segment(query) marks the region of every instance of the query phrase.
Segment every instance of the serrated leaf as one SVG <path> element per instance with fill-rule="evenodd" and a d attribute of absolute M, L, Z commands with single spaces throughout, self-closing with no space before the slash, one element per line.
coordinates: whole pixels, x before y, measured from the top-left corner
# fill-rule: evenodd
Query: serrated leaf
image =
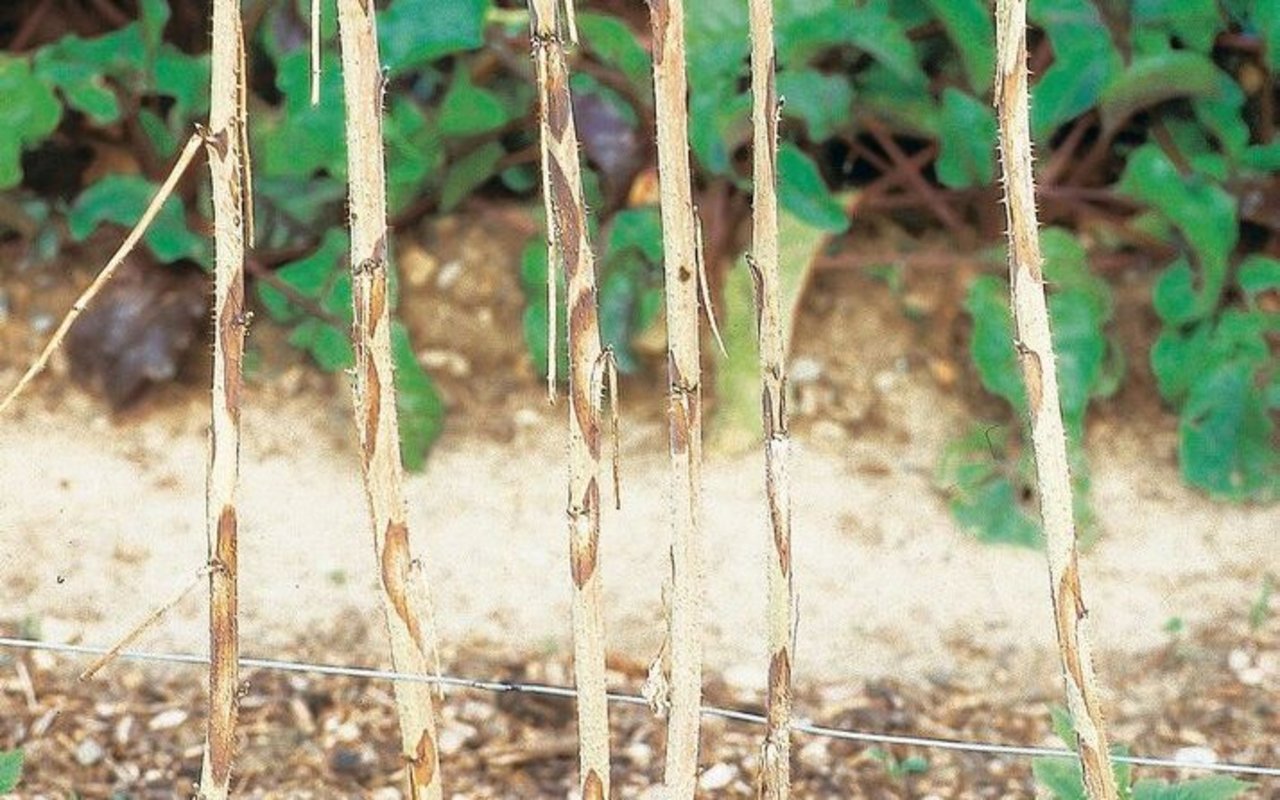
<path fill-rule="evenodd" d="M 30 64 L 26 59 L 0 53 L 0 95 L 4 100 L 0 105 L 0 130 L 6 131 L 0 138 L 0 191 L 14 186 L 22 181 L 21 157 L 23 149 L 38 144 L 56 129 L 61 117 L 61 107 L 52 91 L 32 73 Z"/>
<path fill-rule="evenodd" d="M 960 53 L 971 89 L 980 93 L 991 85 L 995 70 L 995 50 L 993 17 L 985 0 L 926 0 L 945 30 L 953 45 Z"/>
<path fill-rule="evenodd" d="M 489 0 L 452 0 L 443 4 L 432 0 L 397 0 L 385 11 L 380 13 L 378 23 L 379 42 L 384 67 L 393 75 L 420 67 L 447 55 L 478 49 L 482 46 L 485 17 L 490 5 Z"/>
<path fill-rule="evenodd" d="M 940 183 L 952 188 L 963 188 L 988 185 L 994 179 L 996 128 L 996 120 L 993 110 L 988 104 L 955 89 L 949 87 L 943 91 L 940 121 L 940 153 L 935 166 Z"/>
<path fill-rule="evenodd" d="M 258 115 L 258 123 L 250 126 L 258 168 L 262 174 L 277 177 L 309 178 L 317 172 L 324 171 L 341 180 L 346 173 L 345 126 L 341 71 L 337 54 L 329 50 L 323 58 L 320 103 L 312 107 L 310 101 L 310 65 L 308 53 L 303 49 L 283 55 L 277 62 L 276 84 L 285 99 L 282 107 Z"/>
<path fill-rule="evenodd" d="M 70 34 L 37 51 L 34 62 L 36 74 L 43 80 L 59 89 L 70 106 L 86 114 L 97 124 L 104 125 L 119 121 L 120 105 L 115 93 L 108 85 L 108 79 L 129 83 L 144 73 L 148 51 L 139 24 L 135 23 L 108 34 L 89 39 Z"/>
<path fill-rule="evenodd" d="M 444 410 L 442 401 L 433 381 L 417 360 L 406 329 L 401 323 L 395 321 L 392 328 L 392 342 L 399 427 L 401 460 L 405 468 L 415 472 L 423 469 L 428 453 L 442 431 Z"/>
<path fill-rule="evenodd" d="M 959 527 L 982 542 L 1033 548 L 1039 547 L 1042 539 L 1038 522 L 1020 500 L 1023 486 L 1015 486 L 1013 478 L 1005 472 L 1009 458 L 1005 448 L 1006 430 L 999 425 L 975 430 L 947 444 L 939 463 L 935 480 L 937 487 L 949 498 L 948 505 L 953 518 Z"/>
<path fill-rule="evenodd" d="M 828 189 L 815 163 L 803 151 L 787 142 L 779 148 L 777 164 L 778 172 L 778 198 L 780 207 L 812 226 L 833 233 L 843 232 L 850 224 L 845 210 Z"/>
<path fill-rule="evenodd" d="M 80 194 L 68 215 L 68 227 L 74 241 L 83 241 L 102 224 L 109 223 L 128 229 L 135 225 L 160 187 L 140 176 L 115 174 L 104 177 Z M 145 233 L 144 240 L 157 259 L 166 263 L 189 259 L 205 266 L 212 263 L 208 241 L 187 228 L 182 201 L 172 195 L 165 202 Z"/>
<path fill-rule="evenodd" d="M 785 101 L 782 108 L 784 116 L 801 120 L 806 124 L 810 139 L 819 142 L 831 137 L 841 127 L 851 123 L 850 111 L 853 103 L 853 88 L 845 76 L 825 74 L 809 69 L 783 71 L 777 75 L 777 89 L 779 97 Z"/>
<path fill-rule="evenodd" d="M 1190 51 L 1179 50 L 1158 53 L 1138 58 L 1103 91 L 1099 108 L 1104 127 L 1110 130 L 1116 130 L 1133 115 L 1147 108 L 1175 98 L 1217 98 L 1221 89 L 1218 68 L 1207 56 Z"/>

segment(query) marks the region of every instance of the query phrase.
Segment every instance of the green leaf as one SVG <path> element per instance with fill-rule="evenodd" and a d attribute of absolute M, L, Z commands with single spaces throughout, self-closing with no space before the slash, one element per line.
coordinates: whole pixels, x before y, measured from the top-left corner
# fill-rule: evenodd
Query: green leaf
<path fill-rule="evenodd" d="M 1231 800 L 1253 787 L 1253 784 L 1240 781 L 1232 777 L 1219 775 L 1191 780 L 1171 785 L 1159 780 L 1140 780 L 1134 787 L 1133 800 Z"/>
<path fill-rule="evenodd" d="M 889 14 L 888 3 L 883 0 L 869 0 L 850 13 L 846 8 L 838 7 L 834 11 L 837 21 L 837 30 L 846 35 L 853 45 L 867 52 L 901 79 L 910 82 L 920 80 L 923 72 L 905 28 Z"/>
<path fill-rule="evenodd" d="M 155 75 L 156 79 L 155 93 L 174 99 L 170 113 L 181 125 L 185 125 L 191 120 L 203 117 L 208 111 L 211 64 L 208 55 L 191 56 L 184 53 L 171 45 L 163 44 L 160 49 L 156 59 Z"/>
<path fill-rule="evenodd" d="M 647 89 L 651 79 L 650 57 L 629 26 L 618 18 L 598 13 L 582 11 L 577 14 L 577 24 L 581 43 L 605 64 L 620 70 L 638 89 Z"/>
<path fill-rule="evenodd" d="M 1035 548 L 1040 547 L 1042 539 L 1038 522 L 1021 500 L 1023 493 L 1031 489 L 1020 478 L 1015 486 L 1015 476 L 1008 473 L 1009 459 L 1006 449 L 1007 432 L 1000 426 L 990 426 L 984 429 L 975 429 L 965 436 L 947 444 L 939 463 L 935 480 L 938 488 L 949 497 L 949 509 L 958 526 L 981 542 Z"/>
<path fill-rule="evenodd" d="M 1258 295 L 1268 292 L 1280 292 L 1280 260 L 1259 254 L 1251 254 L 1240 263 L 1237 270 L 1237 282 L 1252 304 L 1256 301 Z"/>
<path fill-rule="evenodd" d="M 926 0 L 947 32 L 950 40 L 960 53 L 968 78 L 970 87 L 976 91 L 982 91 L 991 85 L 995 70 L 995 50 L 993 17 L 985 0 Z"/>
<path fill-rule="evenodd" d="M 1225 28 L 1225 20 L 1215 0 L 1134 0 L 1130 13 L 1130 24 L 1134 30 L 1160 30 L 1171 36 L 1176 36 L 1184 46 L 1207 55 L 1211 52 L 1217 34 Z"/>
<path fill-rule="evenodd" d="M 1083 784 L 1083 778 L 1079 763 L 1070 758 L 1035 758 L 1032 763 L 1032 771 L 1038 785 L 1047 789 L 1055 800 L 1087 800 Z"/>
<path fill-rule="evenodd" d="M 1235 246 L 1238 234 L 1235 200 L 1221 186 L 1198 175 L 1183 176 L 1158 146 L 1149 143 L 1135 151 L 1130 157 L 1117 188 L 1121 193 L 1147 203 L 1178 228 L 1196 254 L 1201 273 L 1200 286 L 1196 293 L 1196 317 L 1208 314 L 1216 306 L 1225 282 L 1229 255 Z"/>
<path fill-rule="evenodd" d="M 283 106 L 260 114 L 256 125 L 249 126 L 254 139 L 254 152 L 260 172 L 274 177 L 308 178 L 321 170 L 340 180 L 346 175 L 345 119 L 340 66 L 337 54 L 331 51 L 324 55 L 319 105 L 310 104 L 310 66 L 308 53 L 304 49 L 288 53 L 277 61 L 276 85 L 284 97 Z"/>
<path fill-rule="evenodd" d="M 624 209 L 616 213 L 610 223 L 606 243 L 606 252 L 611 255 L 633 249 L 639 252 L 648 260 L 654 263 L 661 263 L 663 251 L 661 220 L 659 211 L 655 206 Z"/>
<path fill-rule="evenodd" d="M 461 137 L 477 135 L 500 127 L 509 121 L 511 117 L 501 99 L 491 91 L 474 85 L 466 69 L 457 69 L 453 81 L 443 100 L 440 111 L 440 130 L 444 135 Z"/>
<path fill-rule="evenodd" d="M 829 232 L 838 233 L 847 229 L 850 223 L 844 208 L 828 190 L 816 165 L 805 153 L 793 145 L 786 143 L 780 147 L 778 154 L 778 199 L 781 207 L 808 224 Z"/>
<path fill-rule="evenodd" d="M 1252 0 L 1251 18 L 1265 45 L 1267 58 L 1272 73 L 1280 72 L 1280 5 L 1271 0 Z"/>
<path fill-rule="evenodd" d="M 14 186 L 22 181 L 21 156 L 24 148 L 36 145 L 56 129 L 61 117 L 61 107 L 52 91 L 32 74 L 30 63 L 25 59 L 0 53 L 0 95 L 4 100 L 0 105 L 0 129 L 5 132 L 0 138 L 0 191 Z"/>
<path fill-rule="evenodd" d="M 103 223 L 115 224 L 128 229 L 135 225 L 158 190 L 158 186 L 137 175 L 112 174 L 99 180 L 80 195 L 68 215 L 68 227 L 74 241 L 83 241 Z M 182 201 L 172 195 L 165 202 L 147 230 L 144 240 L 158 260 L 168 263 L 188 259 L 205 266 L 211 265 L 211 255 L 208 241 L 187 228 Z"/>
<path fill-rule="evenodd" d="M 299 294 L 318 303 L 325 296 L 337 277 L 345 272 L 342 267 L 343 258 L 346 254 L 348 243 L 346 234 L 339 228 L 329 228 L 320 246 L 311 254 L 299 260 L 287 264 L 276 270 L 275 277 L 288 285 Z M 260 280 L 256 285 L 259 298 L 268 314 L 277 322 L 290 322 L 304 315 L 304 310 L 295 306 L 280 290 Z"/>
<path fill-rule="evenodd" d="M 1266 398 L 1256 378 L 1260 360 L 1265 363 L 1268 354 L 1263 336 L 1267 322 L 1260 313 L 1227 312 L 1215 333 L 1214 348 L 1221 357 L 1238 336 L 1245 349 L 1232 348 L 1236 355 L 1222 360 L 1196 377 L 1183 408 L 1179 427 L 1180 441 L 1180 461 L 1184 478 L 1191 484 L 1216 497 L 1233 500 L 1253 499 L 1266 501 L 1280 496 L 1280 452 L 1272 442 L 1274 425 L 1270 417 Z M 1251 348 L 1247 339 L 1256 337 Z"/>
<path fill-rule="evenodd" d="M 451 211 L 465 198 L 496 174 L 498 164 L 506 152 L 498 142 L 491 141 L 462 157 L 452 164 L 445 178 L 441 191 L 440 210 L 444 212 Z"/>
<path fill-rule="evenodd" d="M 418 361 L 404 326 L 397 321 L 392 328 L 392 342 L 399 427 L 401 459 L 405 468 L 411 471 L 421 471 L 425 465 L 428 453 L 442 431 L 444 410 L 443 404 L 433 381 Z"/>
<path fill-rule="evenodd" d="M 1110 130 L 1116 130 L 1133 115 L 1147 108 L 1175 98 L 1216 98 L 1220 96 L 1219 68 L 1207 57 L 1195 52 L 1179 50 L 1144 56 L 1137 58 L 1122 75 L 1111 83 L 1103 93 L 1099 108 L 1104 127 Z"/>
<path fill-rule="evenodd" d="M 1097 8 L 1091 0 L 1031 0 L 1029 18 L 1048 34 L 1054 54 L 1054 62 L 1034 86 L 1031 112 L 1033 132 L 1037 138 L 1044 139 L 1062 124 L 1078 116 L 1096 105 L 1104 89 L 1123 68 L 1123 61 Z"/>
<path fill-rule="evenodd" d="M 394 75 L 423 66 L 447 55 L 478 49 L 483 45 L 484 20 L 490 5 L 489 0 L 452 0 L 442 3 L 431 0 L 397 0 L 379 16 L 378 27 L 382 60 L 385 68 Z"/>
<path fill-rule="evenodd" d="M 341 330 L 315 317 L 309 317 L 296 327 L 287 338 L 290 344 L 307 352 L 321 369 L 327 372 L 337 372 L 352 367 L 354 363 L 354 353 L 348 333 Z"/>
<path fill-rule="evenodd" d="M 991 107 L 969 95 L 949 87 L 943 91 L 942 113 L 940 119 L 940 153 L 936 165 L 937 174 L 941 183 L 952 188 L 963 188 L 988 185 L 993 180 L 995 163 L 994 144 L 996 140 L 996 119 Z"/>
<path fill-rule="evenodd" d="M 35 56 L 35 72 L 43 80 L 59 89 L 70 106 L 86 114 L 97 124 L 104 125 L 119 121 L 120 105 L 115 93 L 108 85 L 108 79 L 129 84 L 145 75 L 148 49 L 139 24 L 134 23 L 111 33 L 90 39 L 68 35 L 40 49 Z M 135 93 L 143 87 L 129 86 Z"/>
<path fill-rule="evenodd" d="M 435 185 L 444 167 L 445 152 L 440 130 L 423 112 L 417 104 L 403 97 L 398 97 L 391 101 L 384 128 L 388 190 L 388 204 L 392 214 L 400 211 Z"/>
<path fill-rule="evenodd" d="M 927 83 L 921 75 L 918 80 L 903 80 L 882 65 L 874 64 L 858 73 L 856 80 L 859 113 L 873 115 L 898 130 L 924 137 L 936 138 L 940 127 L 939 112 Z"/>
<path fill-rule="evenodd" d="M 24 755 L 21 750 L 13 750 L 9 751 L 0 751 L 0 792 L 11 792 L 21 780 L 23 768 Z"/>
<path fill-rule="evenodd" d="M 1008 297 L 1008 285 L 1003 279 L 985 274 L 974 281 L 966 295 L 965 308 L 974 324 L 970 340 L 970 353 L 984 388 L 1007 401 L 1020 416 L 1026 408 L 1025 390 L 1017 366 L 1013 342 L 1013 326 Z"/>
<path fill-rule="evenodd" d="M 807 127 L 810 139 L 817 142 L 830 138 L 842 127 L 852 122 L 850 114 L 854 96 L 852 86 L 844 76 L 828 75 L 809 69 L 783 71 L 777 75 L 777 90 L 780 97 L 785 100 L 781 111 L 785 116 L 803 121 Z"/>

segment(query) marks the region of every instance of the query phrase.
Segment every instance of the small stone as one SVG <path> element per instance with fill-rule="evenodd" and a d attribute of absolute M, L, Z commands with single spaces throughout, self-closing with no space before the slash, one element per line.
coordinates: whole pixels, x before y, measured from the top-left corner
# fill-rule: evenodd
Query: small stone
<path fill-rule="evenodd" d="M 628 745 L 624 751 L 624 755 L 638 770 L 647 770 L 652 763 L 654 754 L 652 747 L 645 743 L 640 741 L 636 741 Z"/>
<path fill-rule="evenodd" d="M 77 762 L 82 766 L 88 767 L 96 764 L 104 758 L 105 752 L 102 746 L 95 739 L 87 738 L 80 742 L 76 749 L 75 756 Z"/>
<path fill-rule="evenodd" d="M 148 723 L 149 730 L 154 731 L 159 731 L 173 729 L 183 724 L 188 719 L 188 712 L 184 710 L 175 708 L 166 710 L 161 712 L 152 718 Z"/>
<path fill-rule="evenodd" d="M 699 787 L 708 791 L 714 791 L 724 789 L 735 780 L 738 774 L 737 768 L 727 763 L 719 763 L 710 767 L 700 775 L 698 782 Z"/>
<path fill-rule="evenodd" d="M 414 287 L 423 287 L 427 285 L 439 267 L 439 263 L 436 258 L 416 243 L 409 241 L 399 246 L 397 260 L 407 283 Z"/>
<path fill-rule="evenodd" d="M 514 421 L 517 426 L 523 428 L 532 428 L 541 426 L 543 421 L 542 415 L 533 409 L 527 408 L 520 408 L 514 414 Z"/>
<path fill-rule="evenodd" d="M 828 742 L 815 739 L 804 744 L 799 750 L 797 757 L 800 764 L 810 771 L 822 774 L 830 767 L 830 759 Z"/>
<path fill-rule="evenodd" d="M 398 788 L 392 787 L 384 787 L 375 790 L 371 793 L 370 800 L 402 800 L 402 793 Z"/>
<path fill-rule="evenodd" d="M 44 334 L 51 330 L 55 323 L 53 315 L 43 312 L 33 314 L 30 320 L 30 325 L 32 332 L 38 335 Z"/>
<path fill-rule="evenodd" d="M 1202 746 L 1191 746 L 1178 749 L 1173 756 L 1174 760 L 1198 764 L 1212 764 L 1218 762 L 1218 757 L 1214 750 L 1210 748 Z"/>
<path fill-rule="evenodd" d="M 458 260 L 452 260 L 443 265 L 439 270 L 436 279 L 437 287 L 443 290 L 447 290 L 455 284 L 462 275 L 464 270 L 462 262 Z"/>
<path fill-rule="evenodd" d="M 470 725 L 458 722 L 447 725 L 439 734 L 439 747 L 441 752 L 446 755 L 450 755 L 460 752 L 478 733 L 477 729 Z"/>
<path fill-rule="evenodd" d="M 817 382 L 823 374 L 823 365 L 815 359 L 806 357 L 801 357 L 793 360 L 790 366 L 790 379 L 793 384 L 799 385 Z"/>
<path fill-rule="evenodd" d="M 738 692 L 743 693 L 763 686 L 765 678 L 760 669 L 754 664 L 736 664 L 725 669 L 722 674 L 723 679 L 730 688 Z"/>

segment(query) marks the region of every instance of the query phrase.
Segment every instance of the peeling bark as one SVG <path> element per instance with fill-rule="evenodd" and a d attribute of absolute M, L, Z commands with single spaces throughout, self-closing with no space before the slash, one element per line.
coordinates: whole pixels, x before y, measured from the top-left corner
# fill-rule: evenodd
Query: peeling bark
<path fill-rule="evenodd" d="M 701 504 L 702 428 L 698 282 L 700 256 L 690 173 L 683 0 L 649 0 L 653 37 L 653 60 L 662 223 L 664 243 L 665 301 L 668 342 L 668 405 L 669 441 L 672 470 L 672 577 L 668 635 L 671 694 L 664 781 L 672 800 L 693 797 L 696 789 L 702 674 L 702 616 L 704 574 L 700 528 Z"/>
<path fill-rule="evenodd" d="M 996 11 L 998 60 L 995 91 L 1009 239 L 1009 260 L 1017 355 L 1026 386 L 1041 513 L 1046 539 L 1052 603 L 1068 705 L 1073 721 L 1086 789 L 1091 800 L 1116 800 L 1118 793 L 1108 754 L 1107 738 L 1092 663 L 1087 617 L 1080 584 L 1071 484 L 1042 266 L 1036 211 L 1028 112 L 1028 86 L 1025 0 L 999 0 Z"/>
<path fill-rule="evenodd" d="M 435 641 L 429 597 L 411 555 L 399 444 L 388 298 L 385 179 L 381 118 L 384 86 L 377 47 L 375 9 L 370 0 L 339 0 L 338 9 L 343 69 L 350 196 L 355 368 L 354 401 L 363 477 L 382 590 L 382 600 L 394 670 L 425 675 L 433 672 Z M 397 682 L 395 692 L 409 792 L 411 800 L 440 800 L 442 792 L 432 693 L 428 684 Z"/>
<path fill-rule="evenodd" d="M 204 800 L 220 800 L 229 796 L 238 702 L 238 524 L 234 497 L 238 480 L 240 409 L 244 340 L 248 319 L 244 309 L 244 255 L 250 220 L 248 163 L 245 109 L 244 41 L 239 0 L 216 0 L 213 9 L 211 98 L 209 124 L 204 136 L 211 170 L 215 242 L 214 338 L 211 417 L 207 493 L 207 526 L 210 587 L 210 704 L 203 764 L 198 797 Z"/>
<path fill-rule="evenodd" d="M 762 754 L 759 796 L 773 800 L 785 800 L 790 794 L 792 636 L 794 627 L 794 594 L 791 569 L 791 521 L 788 420 L 786 410 L 786 338 L 779 297 L 779 253 L 776 187 L 777 137 L 779 106 L 776 90 L 772 0 L 751 0 L 750 13 L 753 114 L 753 209 L 750 265 L 756 292 L 767 498 L 772 547 L 767 566 L 769 669 L 766 702 L 767 729 Z"/>
<path fill-rule="evenodd" d="M 539 87 L 543 188 L 547 208 L 549 277 L 562 267 L 566 275 L 569 313 L 568 328 L 569 465 L 568 492 L 569 547 L 580 758 L 580 788 L 583 798 L 608 798 L 610 784 L 608 719 L 605 670 L 605 636 L 598 564 L 601 504 L 599 482 L 601 467 L 602 405 L 594 378 L 597 366 L 605 358 L 600 339 L 594 258 L 588 236 L 587 211 L 582 186 L 579 147 L 573 112 L 561 25 L 572 21 L 561 19 L 559 0 L 531 0 L 531 37 Z M 555 361 L 554 334 L 549 359 Z M 554 278 L 549 279 L 549 291 L 554 293 Z"/>

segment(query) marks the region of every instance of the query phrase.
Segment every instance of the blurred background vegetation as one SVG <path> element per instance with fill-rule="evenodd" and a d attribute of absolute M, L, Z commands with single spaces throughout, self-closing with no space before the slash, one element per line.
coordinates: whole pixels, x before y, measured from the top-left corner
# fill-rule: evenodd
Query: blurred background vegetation
<path fill-rule="evenodd" d="M 1280 61 L 1280 3 L 1264 0 L 1031 0 L 1032 110 L 1048 281 L 1082 520 L 1088 520 L 1088 471 L 1081 443 L 1091 400 L 1114 393 L 1132 371 L 1115 344 L 1113 285 L 1127 269 L 1157 271 L 1150 299 L 1155 329 L 1146 359 L 1162 400 L 1178 413 L 1180 469 L 1186 482 L 1221 500 L 1268 502 L 1280 495 L 1280 179 L 1276 76 Z M 955 299 L 969 319 L 965 347 L 982 386 L 1015 413 L 1026 403 L 1015 366 L 1000 241 L 1003 225 L 994 149 L 992 12 L 987 0 L 778 0 L 776 32 L 784 143 L 779 153 L 786 285 L 794 298 L 816 259 L 859 258 L 860 239 L 850 221 L 884 217 L 914 238 L 945 241 L 953 252 L 977 253 L 992 267 Z M 0 8 L 0 230 L 14 254 L 6 274 L 49 263 L 106 227 L 118 232 L 134 223 L 191 129 L 208 112 L 207 0 L 13 0 Z M 535 107 L 526 10 L 505 0 L 388 0 L 378 22 L 387 80 L 385 127 L 391 223 L 397 229 L 490 203 L 516 202 L 539 214 Z M 246 0 L 258 242 L 248 265 L 259 309 L 324 371 L 349 368 L 350 285 L 346 265 L 343 105 L 333 2 L 325 1 L 321 103 L 309 102 L 308 8 L 294 0 Z M 658 220 L 647 17 L 643 2 L 580 2 L 573 83 L 599 260 L 603 334 L 625 372 L 647 368 L 632 345 L 661 325 L 661 242 Z M 705 247 L 730 356 L 716 362 L 719 431 L 749 430 L 756 416 L 748 284 L 741 262 L 750 205 L 748 45 L 745 0 L 700 0 L 688 9 L 691 137 Z M 149 261 L 175 283 L 149 296 L 133 335 L 144 342 L 135 370 L 102 387 L 115 405 L 129 403 L 149 380 L 172 376 L 202 329 L 199 271 L 210 268 L 208 189 L 202 175 L 185 182 L 145 238 Z M 1037 541 L 1027 453 L 1019 433 L 977 422 L 947 447 L 936 476 L 960 524 L 986 539 L 1027 544 Z M 396 341 L 406 464 L 420 467 L 441 426 L 441 402 L 403 326 Z M 547 353 L 546 256 L 541 235 L 533 235 L 521 259 L 526 346 L 539 369 Z M 860 258 L 891 283 L 900 279 L 904 254 Z"/>

